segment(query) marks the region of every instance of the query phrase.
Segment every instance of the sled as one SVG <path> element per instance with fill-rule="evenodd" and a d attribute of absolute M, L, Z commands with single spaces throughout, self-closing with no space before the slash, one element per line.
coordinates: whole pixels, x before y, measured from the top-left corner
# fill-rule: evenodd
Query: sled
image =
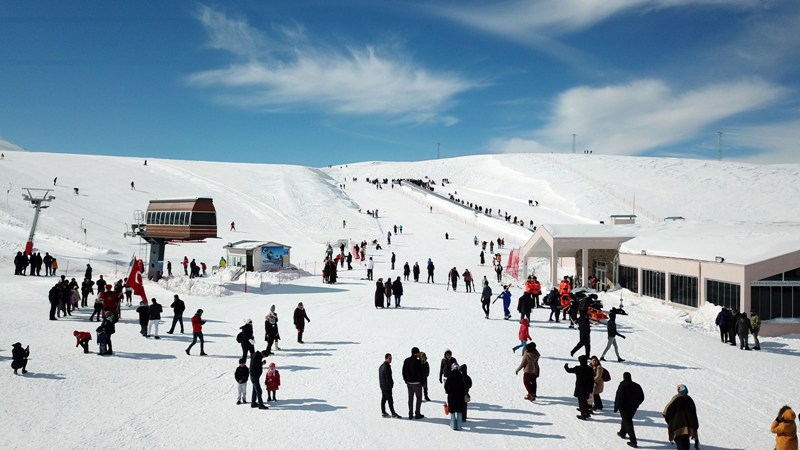
<path fill-rule="evenodd" d="M 606 313 L 601 310 L 597 309 L 598 308 L 589 307 L 587 313 L 590 319 L 599 322 L 602 320 L 607 320 L 610 318 L 609 317 Z"/>

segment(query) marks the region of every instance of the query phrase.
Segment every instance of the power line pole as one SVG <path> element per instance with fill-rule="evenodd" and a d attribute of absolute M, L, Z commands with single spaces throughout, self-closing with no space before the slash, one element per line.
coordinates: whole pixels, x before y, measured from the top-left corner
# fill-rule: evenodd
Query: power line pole
<path fill-rule="evenodd" d="M 718 144 L 717 155 L 717 159 L 720 160 L 722 159 L 722 153 L 721 144 L 723 132 L 719 131 L 717 131 L 718 137 Z"/>
<path fill-rule="evenodd" d="M 575 154 L 575 144 L 576 134 L 573 133 L 572 136 L 572 153 Z"/>

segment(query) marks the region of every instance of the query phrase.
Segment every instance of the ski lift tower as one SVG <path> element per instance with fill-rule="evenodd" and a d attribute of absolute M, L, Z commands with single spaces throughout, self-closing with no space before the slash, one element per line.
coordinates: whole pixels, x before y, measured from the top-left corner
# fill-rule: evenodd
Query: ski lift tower
<path fill-rule="evenodd" d="M 24 200 L 29 201 L 35 210 L 35 213 L 30 232 L 24 251 L 25 255 L 31 255 L 33 248 L 33 240 L 37 225 L 41 209 L 49 207 L 50 202 L 56 198 L 48 194 L 53 190 L 49 189 L 23 188 L 28 193 L 23 195 Z"/>

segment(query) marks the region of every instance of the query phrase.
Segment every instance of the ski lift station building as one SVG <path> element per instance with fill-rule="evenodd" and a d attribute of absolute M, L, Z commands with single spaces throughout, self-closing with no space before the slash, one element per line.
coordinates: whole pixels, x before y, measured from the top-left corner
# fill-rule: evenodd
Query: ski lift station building
<path fill-rule="evenodd" d="M 761 334 L 769 337 L 800 332 L 800 223 L 750 224 L 690 223 L 681 221 L 660 223 L 652 226 L 579 224 L 563 225 L 542 225 L 521 249 L 520 254 L 525 274 L 529 273 L 527 260 L 532 257 L 550 258 L 551 284 L 557 286 L 557 263 L 559 258 L 574 258 L 577 277 L 588 286 L 588 277 L 593 274 L 598 278 L 601 288 L 618 285 L 638 295 L 648 296 L 689 308 L 697 308 L 707 303 L 734 308 L 744 313 L 757 312 L 762 320 Z"/>
<path fill-rule="evenodd" d="M 229 243 L 223 247 L 226 251 L 226 259 L 229 267 L 245 267 L 245 271 L 275 271 L 290 267 L 290 246 L 270 241 L 241 240 L 236 242 Z"/>

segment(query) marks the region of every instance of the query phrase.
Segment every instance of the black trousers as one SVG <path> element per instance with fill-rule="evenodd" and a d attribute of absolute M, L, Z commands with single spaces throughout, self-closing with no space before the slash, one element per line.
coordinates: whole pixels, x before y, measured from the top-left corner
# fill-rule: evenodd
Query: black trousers
<path fill-rule="evenodd" d="M 559 312 L 556 308 L 556 310 L 552 310 L 551 308 L 551 312 L 549 318 L 550 321 L 553 320 L 553 316 L 555 315 L 555 321 L 558 322 L 559 322 Z"/>
<path fill-rule="evenodd" d="M 84 353 L 89 353 L 88 344 L 88 340 L 83 340 L 79 342 L 84 351 Z"/>
<path fill-rule="evenodd" d="M 386 403 L 388 402 L 389 407 L 391 414 L 395 415 L 396 413 L 393 404 L 393 397 L 391 389 L 386 389 L 382 388 L 381 391 L 382 395 L 381 400 L 381 409 L 382 413 L 386 414 Z"/>
<path fill-rule="evenodd" d="M 182 318 L 182 314 L 175 314 L 173 317 L 172 325 L 168 333 L 173 333 L 175 328 L 176 324 L 180 324 L 181 333 L 184 333 L 184 328 Z"/>
<path fill-rule="evenodd" d="M 720 334 L 721 342 L 725 343 L 729 342 L 728 341 L 729 332 L 721 327 L 720 327 Z"/>
<path fill-rule="evenodd" d="M 635 415 L 635 411 L 631 412 L 626 412 L 620 411 L 621 421 L 621 425 L 619 433 L 623 437 L 628 436 L 631 443 L 635 445 L 637 444 L 637 441 L 633 424 L 633 416 Z"/>
<path fill-rule="evenodd" d="M 49 315 L 51 320 L 56 319 L 56 314 L 58 306 L 59 305 L 55 303 L 51 303 L 50 306 L 50 311 Z"/>
<path fill-rule="evenodd" d="M 490 303 L 488 302 L 482 302 L 482 308 L 486 316 L 490 315 L 489 314 L 490 307 Z"/>
<path fill-rule="evenodd" d="M 603 409 L 603 406 L 601 398 L 599 394 L 594 394 L 593 397 L 593 403 L 594 401 L 593 409 L 595 410 L 599 410 Z"/>
<path fill-rule="evenodd" d="M 688 435 L 681 435 L 683 436 L 679 436 L 675 437 L 675 443 L 677 447 L 678 450 L 690 450 L 690 436 Z"/>
<path fill-rule="evenodd" d="M 252 345 L 249 341 L 245 341 L 241 343 L 241 347 L 243 352 L 242 357 L 242 359 L 248 359 L 248 354 L 253 355 L 255 351 L 253 344 Z"/>
<path fill-rule="evenodd" d="M 298 334 L 297 341 L 299 343 L 303 343 L 303 330 L 298 330 Z"/>
<path fill-rule="evenodd" d="M 103 312 L 99 309 L 94 309 L 94 310 L 91 316 L 90 317 L 90 321 L 93 321 L 95 316 L 96 314 L 97 316 L 97 321 L 99 322 L 101 318 L 101 313 Z"/>
<path fill-rule="evenodd" d="M 585 347 L 585 354 L 588 359 L 591 351 L 590 348 L 591 348 L 590 341 L 581 339 L 576 346 L 572 349 L 571 353 L 573 354 L 578 351 L 581 347 Z"/>

